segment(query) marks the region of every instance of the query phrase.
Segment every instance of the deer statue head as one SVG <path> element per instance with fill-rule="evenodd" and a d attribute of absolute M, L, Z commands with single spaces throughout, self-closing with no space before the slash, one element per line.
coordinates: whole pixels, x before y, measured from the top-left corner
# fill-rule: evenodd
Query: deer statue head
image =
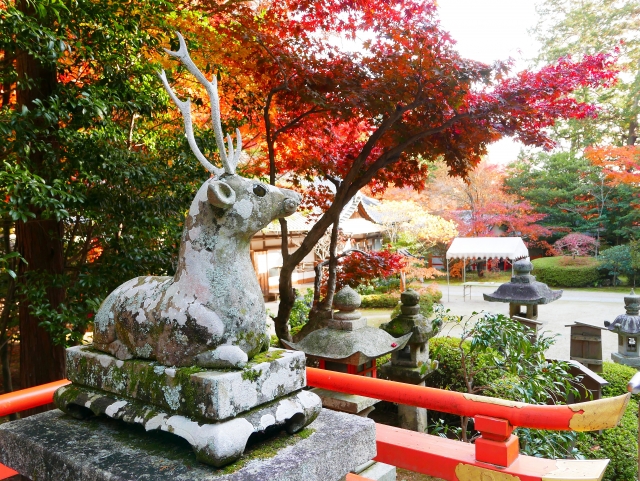
<path fill-rule="evenodd" d="M 241 155 L 242 143 L 240 131 L 236 130 L 236 146 L 230 135 L 225 139 L 222 131 L 216 76 L 210 82 L 191 60 L 183 37 L 178 33 L 180 47 L 177 52 L 167 50 L 168 54 L 179 59 L 205 88 L 211 103 L 212 122 L 222 167 L 217 167 L 204 157 L 195 140 L 191 116 L 191 100 L 181 101 L 172 90 L 163 70 L 159 75 L 165 88 L 182 113 L 187 140 L 197 159 L 212 175 L 199 189 L 188 212 L 182 236 L 177 270 L 174 277 L 138 277 L 121 285 L 105 299 L 96 316 L 94 334 L 94 346 L 121 359 L 140 358 L 156 360 L 166 365 L 182 366 L 195 364 L 202 367 L 241 367 L 253 356 L 267 347 L 264 302 L 250 256 L 250 241 L 252 236 L 275 219 L 285 217 L 295 212 L 300 202 L 300 194 L 236 175 L 236 169 Z"/>

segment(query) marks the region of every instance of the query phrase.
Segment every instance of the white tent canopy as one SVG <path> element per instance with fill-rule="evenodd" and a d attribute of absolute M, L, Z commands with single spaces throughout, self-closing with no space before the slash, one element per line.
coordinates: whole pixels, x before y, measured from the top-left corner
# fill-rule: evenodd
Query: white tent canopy
<path fill-rule="evenodd" d="M 463 259 L 464 263 L 463 272 L 463 282 L 466 282 L 466 259 L 488 259 L 499 258 L 508 259 L 512 261 L 517 258 L 525 258 L 529 256 L 528 250 L 521 237 L 474 237 L 472 238 L 455 238 L 447 251 L 446 257 L 448 292 L 449 299 L 449 265 L 450 259 Z"/>
<path fill-rule="evenodd" d="M 471 238 L 455 238 L 446 253 L 446 259 L 463 259 L 476 258 L 480 259 L 503 258 L 512 259 L 530 256 L 528 250 L 521 237 L 475 237 Z"/>

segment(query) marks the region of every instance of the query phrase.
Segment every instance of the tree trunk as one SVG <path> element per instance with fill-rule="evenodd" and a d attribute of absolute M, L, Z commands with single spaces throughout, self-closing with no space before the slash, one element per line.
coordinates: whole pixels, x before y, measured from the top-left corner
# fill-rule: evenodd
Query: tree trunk
<path fill-rule="evenodd" d="M 12 306 L 14 302 L 15 288 L 15 283 L 13 279 L 11 279 L 4 300 L 3 310 L 0 319 L 0 363 L 2 363 L 2 375 L 4 392 L 8 393 L 13 391 L 13 388 L 11 374 L 9 363 L 9 355 L 8 328 Z"/>
<path fill-rule="evenodd" d="M 331 310 L 332 308 L 337 279 L 337 269 L 338 265 L 337 248 L 339 229 L 339 216 L 336 216 L 333 225 L 330 243 L 329 272 L 327 283 L 327 294 L 321 303 L 322 307 L 321 308 L 325 310 Z"/>
<path fill-rule="evenodd" d="M 292 278 L 293 268 L 284 263 L 280 272 L 279 283 L 279 292 L 280 300 L 278 308 L 278 313 L 274 321 L 276 336 L 280 339 L 291 341 L 292 339 L 290 334 L 288 321 L 295 301 L 295 291 L 294 291 L 291 278 Z"/>
<path fill-rule="evenodd" d="M 20 371 L 21 389 L 65 378 L 65 352 L 63 346 L 54 345 L 48 332 L 40 326 L 42 319 L 32 315 L 28 300 L 20 294 L 19 316 L 20 336 Z M 20 263 L 18 283 L 27 281 L 27 275 L 58 275 L 63 273 L 62 223 L 55 220 L 38 218 L 25 222 L 17 222 L 16 227 L 16 248 L 28 264 Z M 53 310 L 65 300 L 65 289 L 50 287 L 47 291 L 47 298 Z M 41 412 L 47 409 L 41 409 L 30 413 Z"/>
<path fill-rule="evenodd" d="M 629 146 L 635 145 L 637 140 L 638 118 L 638 108 L 640 100 L 640 95 L 637 95 L 634 99 L 632 104 L 630 116 L 629 121 L 629 126 L 625 141 L 625 144 Z"/>
<path fill-rule="evenodd" d="M 12 376 L 10 365 L 9 347 L 10 349 L 8 330 L 9 322 L 11 315 L 11 308 L 14 302 L 15 290 L 15 281 L 11 278 L 4 301 L 3 309 L 0 322 L 0 362 L 2 365 L 2 372 L 3 388 L 5 393 L 9 393 L 13 391 Z M 8 416 L 11 421 L 18 419 L 17 413 L 13 413 Z"/>
<path fill-rule="evenodd" d="M 43 320 L 33 315 L 28 302 L 19 286 L 26 282 L 28 277 L 40 274 L 44 276 L 58 275 L 63 273 L 63 223 L 57 220 L 43 218 L 42 212 L 33 205 L 31 209 L 35 217 L 25 222 L 20 221 L 16 223 L 16 249 L 27 263 L 20 263 L 17 289 L 19 296 L 20 354 L 20 373 L 21 387 L 25 388 L 65 378 L 64 347 L 54 345 L 50 336 L 40 325 Z M 31 110 L 35 108 L 34 100 L 38 99 L 46 103 L 55 90 L 57 80 L 55 63 L 46 64 L 35 58 L 27 51 L 17 51 L 16 56 L 16 67 L 19 87 L 16 93 L 16 106 L 19 111 L 24 105 Z M 40 148 L 32 148 L 28 159 L 20 159 L 31 167 L 33 173 L 47 179 L 47 160 Z M 49 288 L 46 293 L 52 309 L 56 309 L 65 298 L 65 291 L 61 288 Z M 28 16 L 34 16 L 34 8 L 32 3 L 25 0 L 18 0 L 15 6 Z M 54 139 L 42 135 L 33 144 L 51 144 Z M 45 407 L 29 410 L 28 415 L 47 410 Z M 34 126 L 56 128 L 56 126 L 47 126 L 43 120 Z M 47 19 L 39 18 L 40 22 L 47 23 Z"/>

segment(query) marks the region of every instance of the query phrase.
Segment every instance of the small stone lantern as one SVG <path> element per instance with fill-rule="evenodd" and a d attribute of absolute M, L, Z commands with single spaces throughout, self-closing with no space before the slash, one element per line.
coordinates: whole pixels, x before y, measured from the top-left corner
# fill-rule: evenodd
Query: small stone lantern
<path fill-rule="evenodd" d="M 405 347 L 392 353 L 391 361 L 380 367 L 380 377 L 389 380 L 424 386 L 426 377 L 437 367 L 437 362 L 432 362 L 429 358 L 429 339 L 435 335 L 430 322 L 420 313 L 419 295 L 414 289 L 409 289 L 401 294 L 401 314 L 379 327 L 393 336 L 405 335 L 410 332 L 411 337 Z M 403 405 L 398 405 L 399 427 L 425 433 L 427 426 L 427 409 Z"/>
<path fill-rule="evenodd" d="M 515 273 L 510 282 L 504 283 L 493 294 L 483 294 L 485 301 L 509 303 L 509 315 L 533 331 L 533 338 L 537 338 L 537 329 L 541 323 L 537 321 L 538 317 L 538 305 L 551 303 L 562 296 L 563 290 L 552 291 L 545 283 L 537 281 L 535 276 L 531 275 L 533 264 L 524 258 L 515 262 L 513 266 Z"/>
<path fill-rule="evenodd" d="M 640 331 L 640 296 L 636 295 L 632 288 L 630 295 L 624 297 L 626 314 L 618 315 L 613 322 L 605 321 L 604 324 L 607 329 L 618 334 L 618 352 L 610 354 L 614 362 L 627 365 L 636 368 L 640 368 L 640 355 L 639 351 Z"/>
<path fill-rule="evenodd" d="M 305 352 L 306 356 L 319 362 L 319 368 L 334 371 L 370 377 L 377 377 L 376 359 L 384 355 L 404 348 L 412 333 L 406 333 L 396 338 L 381 329 L 367 326 L 366 320 L 357 309 L 361 303 L 360 295 L 346 285 L 334 297 L 334 305 L 338 310 L 327 323 L 327 327 L 312 332 L 298 343 L 280 341 L 288 348 Z M 312 390 L 321 397 L 324 407 L 366 416 L 378 400 L 360 396 L 345 394 L 323 389 Z"/>

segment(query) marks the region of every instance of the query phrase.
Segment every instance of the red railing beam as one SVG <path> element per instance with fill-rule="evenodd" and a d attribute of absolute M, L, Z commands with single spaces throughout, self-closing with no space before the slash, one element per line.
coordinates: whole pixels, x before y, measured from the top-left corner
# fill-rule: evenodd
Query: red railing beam
<path fill-rule="evenodd" d="M 2 464 L 0 464 L 0 480 L 4 480 L 10 478 L 19 474 L 19 473 L 6 466 Z"/>
<path fill-rule="evenodd" d="M 53 394 L 59 388 L 70 383 L 67 379 L 58 381 L 0 395 L 0 417 L 19 412 L 29 409 L 48 404 L 53 403 Z"/>
<path fill-rule="evenodd" d="M 477 461 L 473 444 L 466 443 L 380 424 L 376 424 L 377 454 L 374 460 L 393 465 L 397 467 L 450 481 L 472 481 L 502 479 L 506 480 L 539 481 L 551 479 L 574 480 L 600 480 L 609 460 L 590 460 L 584 461 L 562 460 L 552 460 L 521 455 L 507 467 L 501 467 Z"/>
<path fill-rule="evenodd" d="M 561 431 L 565 430 L 590 431 L 615 427 L 619 421 L 629 400 L 630 394 L 570 405 L 535 405 L 420 386 L 397 382 L 352 375 L 331 371 L 307 367 L 307 384 L 315 387 L 364 396 L 444 412 L 471 417 L 479 415 L 507 420 L 512 426 Z"/>

